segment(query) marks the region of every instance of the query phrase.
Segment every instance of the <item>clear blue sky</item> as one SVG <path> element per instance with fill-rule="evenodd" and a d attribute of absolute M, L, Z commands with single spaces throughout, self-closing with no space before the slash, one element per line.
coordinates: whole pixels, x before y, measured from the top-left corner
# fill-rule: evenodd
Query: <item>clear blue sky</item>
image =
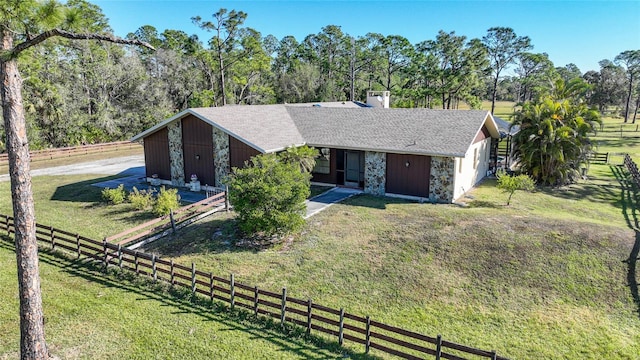
<path fill-rule="evenodd" d="M 356 1 L 352 0 L 336 1 L 254 1 L 98 0 L 88 0 L 102 8 L 116 34 L 122 37 L 144 25 L 152 25 L 160 32 L 166 29 L 174 29 L 197 35 L 205 44 L 211 36 L 194 26 L 189 18 L 200 15 L 204 20 L 212 20 L 211 15 L 221 8 L 240 10 L 248 14 L 245 26 L 254 28 L 264 35 L 272 34 L 279 39 L 287 35 L 293 35 L 300 41 L 308 34 L 318 33 L 325 25 L 339 25 L 344 32 L 356 37 L 373 31 L 385 35 L 402 35 L 415 44 L 425 40 L 434 39 L 439 30 L 452 31 L 470 38 L 481 38 L 489 27 L 499 26 L 512 27 L 519 36 L 530 36 L 535 52 L 546 52 L 557 67 L 571 63 L 576 64 L 582 72 L 599 69 L 598 62 L 603 59 L 612 59 L 622 51 L 640 48 L 640 0 L 578 1 L 459 1 L 455 0 L 443 1 Z"/>

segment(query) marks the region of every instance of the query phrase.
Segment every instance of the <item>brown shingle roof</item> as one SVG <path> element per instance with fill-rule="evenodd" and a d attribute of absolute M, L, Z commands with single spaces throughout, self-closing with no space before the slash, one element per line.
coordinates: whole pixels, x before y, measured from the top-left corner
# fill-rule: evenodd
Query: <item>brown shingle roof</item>
<path fill-rule="evenodd" d="M 187 114 L 192 114 L 235 137 L 262 152 L 272 152 L 281 150 L 289 146 L 307 144 L 313 146 L 402 153 L 463 157 L 485 122 L 493 136 L 499 137 L 495 124 L 488 111 L 470 110 L 392 109 L 370 108 L 343 108 L 282 105 L 230 106 L 214 108 L 200 108 L 188 109 L 134 137 L 133 140 L 143 138 Z"/>
<path fill-rule="evenodd" d="M 308 144 L 317 146 L 336 147 L 391 152 L 453 156 L 463 157 L 489 115 L 487 111 L 475 110 L 390 109 L 372 108 L 358 109 L 307 108 L 288 107 L 287 109 L 298 129 Z"/>

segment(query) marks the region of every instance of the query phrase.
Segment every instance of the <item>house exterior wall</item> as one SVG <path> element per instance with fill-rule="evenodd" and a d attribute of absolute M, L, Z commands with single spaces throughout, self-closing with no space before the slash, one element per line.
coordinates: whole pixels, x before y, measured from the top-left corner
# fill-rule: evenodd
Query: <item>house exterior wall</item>
<path fill-rule="evenodd" d="M 182 124 L 180 120 L 167 124 L 168 135 L 171 178 L 172 185 L 177 186 L 185 186 L 184 171 L 184 159 L 182 143 Z"/>
<path fill-rule="evenodd" d="M 371 195 L 382 196 L 385 194 L 386 175 L 386 169 L 387 165 L 386 160 L 387 153 L 366 151 L 365 153 L 364 186 L 364 192 Z"/>
<path fill-rule="evenodd" d="M 243 168 L 245 161 L 247 161 L 252 157 L 260 154 L 260 151 L 253 148 L 239 140 L 233 137 L 228 136 L 229 142 L 229 149 L 230 167 L 232 168 L 236 167 L 239 168 Z"/>
<path fill-rule="evenodd" d="M 215 187 L 221 187 L 225 184 L 222 183 L 229 174 L 230 172 L 230 156 L 229 135 L 214 127 L 212 133 L 214 157 L 213 160 L 215 172 Z"/>
<path fill-rule="evenodd" d="M 464 158 L 456 158 L 455 163 L 455 186 L 453 195 L 453 199 L 457 199 L 474 186 L 487 175 L 490 167 L 491 138 L 489 137 L 475 143 L 470 147 Z"/>
<path fill-rule="evenodd" d="M 441 157 L 433 156 L 431 159 L 431 164 L 429 184 L 429 198 L 431 202 L 444 203 L 451 203 L 454 199 L 454 181 L 456 160 L 452 157 Z"/>
<path fill-rule="evenodd" d="M 145 138 L 143 144 L 144 148 L 146 177 L 151 178 L 154 174 L 157 175 L 159 179 L 169 180 L 171 177 L 170 158 L 169 154 L 168 137 L 168 133 L 166 127 Z"/>

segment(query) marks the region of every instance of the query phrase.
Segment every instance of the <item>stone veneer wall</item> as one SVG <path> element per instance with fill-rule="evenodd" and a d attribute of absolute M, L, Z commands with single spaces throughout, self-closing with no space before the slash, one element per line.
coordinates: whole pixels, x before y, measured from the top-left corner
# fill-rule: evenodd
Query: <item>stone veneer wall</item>
<path fill-rule="evenodd" d="M 229 141 L 229 136 L 224 132 L 214 127 L 213 128 L 213 136 L 214 154 L 213 154 L 215 174 L 215 187 L 222 187 L 223 185 L 222 181 L 230 174 Z"/>
<path fill-rule="evenodd" d="M 372 195 L 381 196 L 385 195 L 386 173 L 386 153 L 366 151 L 365 154 L 365 164 L 364 175 L 365 179 L 364 184 L 364 192 Z"/>
<path fill-rule="evenodd" d="M 440 157 L 432 156 L 431 160 L 430 181 L 429 186 L 430 192 L 429 196 L 431 202 L 446 203 L 451 203 L 454 199 L 454 183 L 455 159 L 451 157 Z"/>
<path fill-rule="evenodd" d="M 182 123 L 180 119 L 167 125 L 168 135 L 169 151 L 171 175 L 171 181 L 174 186 L 185 186 L 184 169 L 184 157 L 182 143 Z"/>

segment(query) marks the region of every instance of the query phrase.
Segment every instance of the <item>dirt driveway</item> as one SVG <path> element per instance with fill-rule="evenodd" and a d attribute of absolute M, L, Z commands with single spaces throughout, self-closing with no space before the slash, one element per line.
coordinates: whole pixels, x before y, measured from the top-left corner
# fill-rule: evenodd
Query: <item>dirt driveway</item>
<path fill-rule="evenodd" d="M 144 155 L 135 155 L 131 156 L 119 157 L 93 161 L 61 166 L 31 170 L 31 176 L 56 175 L 100 174 L 109 175 L 114 175 L 118 174 L 143 177 L 145 175 L 144 168 Z M 0 181 L 9 181 L 9 174 L 0 175 Z"/>

